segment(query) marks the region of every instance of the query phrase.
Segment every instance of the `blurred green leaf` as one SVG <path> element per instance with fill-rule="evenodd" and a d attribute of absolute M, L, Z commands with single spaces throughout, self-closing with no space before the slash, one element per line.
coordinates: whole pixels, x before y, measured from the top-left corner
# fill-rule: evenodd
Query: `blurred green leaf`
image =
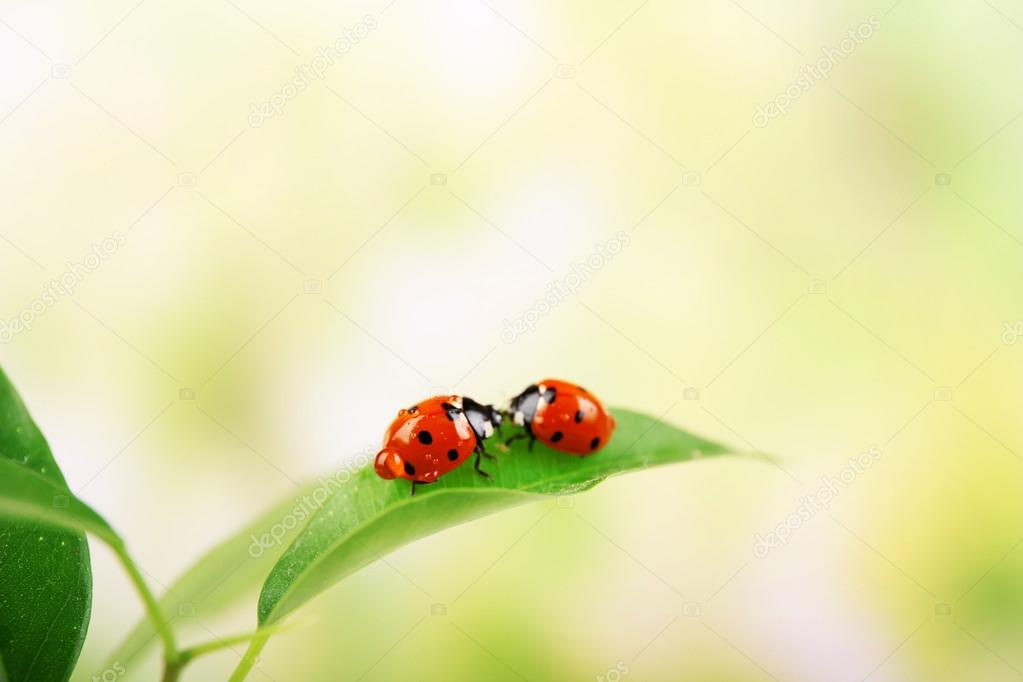
<path fill-rule="evenodd" d="M 488 481 L 474 472 L 471 466 L 464 466 L 442 477 L 437 483 L 422 487 L 411 498 L 408 480 L 385 481 L 377 477 L 372 468 L 364 468 L 334 490 L 270 572 L 263 587 L 258 608 L 258 621 L 263 626 L 279 620 L 335 583 L 383 555 L 417 539 L 497 511 L 552 495 L 564 495 L 588 490 L 612 475 L 726 452 L 725 448 L 674 428 L 642 414 L 616 408 L 617 430 L 611 442 L 600 452 L 584 458 L 569 457 L 537 444 L 532 453 L 521 439 L 486 468 L 494 477 Z"/>
<path fill-rule="evenodd" d="M 256 590 L 288 545 L 282 543 L 260 548 L 261 552 L 253 549 L 253 536 L 260 536 L 294 510 L 297 501 L 289 498 L 271 508 L 258 519 L 206 553 L 179 578 L 168 587 L 166 593 L 158 602 L 163 613 L 174 615 L 177 622 L 187 622 L 191 619 L 200 619 L 205 622 L 211 621 L 217 614 L 236 604 L 238 599 Z M 126 637 L 108 659 L 108 667 L 116 661 L 130 668 L 133 661 L 158 642 L 154 635 L 158 632 L 150 619 L 144 617 Z M 296 497 L 302 497 L 312 493 L 319 484 L 310 484 L 296 493 Z"/>
<path fill-rule="evenodd" d="M 53 527 L 59 525 L 78 527 L 75 523 L 64 522 L 88 509 L 73 504 L 73 498 L 45 440 L 6 375 L 0 370 L 0 489 L 3 515 L 13 517 L 0 521 L 0 656 L 8 682 L 46 682 L 69 679 L 80 652 L 88 626 L 91 609 L 92 578 L 88 545 L 83 531 Z"/>

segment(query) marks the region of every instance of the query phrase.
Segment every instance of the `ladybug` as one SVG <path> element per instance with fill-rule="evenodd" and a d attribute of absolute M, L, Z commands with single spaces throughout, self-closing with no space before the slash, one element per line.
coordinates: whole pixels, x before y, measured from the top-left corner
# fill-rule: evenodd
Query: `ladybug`
<path fill-rule="evenodd" d="M 475 470 L 488 479 L 488 474 L 480 468 L 480 456 L 494 457 L 484 450 L 483 443 L 502 424 L 502 415 L 490 405 L 483 405 L 467 397 L 450 395 L 434 397 L 400 411 L 385 433 L 383 445 L 375 460 L 376 473 L 383 479 L 403 478 L 412 482 L 412 495 L 415 495 L 416 485 L 432 483 L 444 474 L 455 469 L 475 453 Z"/>
<path fill-rule="evenodd" d="M 546 379 L 530 386 L 511 400 L 508 413 L 512 421 L 525 429 L 525 433 L 517 434 L 507 441 L 509 443 L 520 438 L 530 438 L 529 449 L 537 439 L 551 448 L 574 456 L 584 456 L 596 452 L 609 441 L 616 426 L 614 418 L 597 397 L 580 386 L 557 379 Z"/>

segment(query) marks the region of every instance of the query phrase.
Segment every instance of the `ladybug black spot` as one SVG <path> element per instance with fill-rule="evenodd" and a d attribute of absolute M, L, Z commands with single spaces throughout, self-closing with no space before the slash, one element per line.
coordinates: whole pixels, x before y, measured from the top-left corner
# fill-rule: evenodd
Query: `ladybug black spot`
<path fill-rule="evenodd" d="M 575 415 L 574 419 L 576 423 L 581 423 L 584 417 L 584 413 L 582 409 L 579 409 L 575 414 Z"/>
<path fill-rule="evenodd" d="M 407 410 L 409 414 L 414 414 L 418 412 L 418 405 L 413 405 Z"/>
<path fill-rule="evenodd" d="M 419 442 L 425 445 L 430 445 L 433 441 L 432 436 L 429 431 L 423 431 L 419 432 L 417 436 Z"/>
<path fill-rule="evenodd" d="M 552 388 L 548 388 L 545 392 L 543 397 L 546 403 L 551 404 L 555 402 L 557 395 L 556 389 Z"/>
<path fill-rule="evenodd" d="M 405 461 L 404 466 L 404 470 L 407 475 L 411 476 L 415 476 L 415 469 L 413 465 Z"/>
<path fill-rule="evenodd" d="M 563 433 L 560 431 L 556 431 L 551 437 L 551 441 L 555 443 L 561 441 L 563 437 Z"/>
<path fill-rule="evenodd" d="M 600 444 L 600 437 L 596 437 L 591 441 L 590 446 L 591 450 L 595 450 Z"/>
<path fill-rule="evenodd" d="M 447 454 L 449 461 L 453 461 L 457 460 L 458 456 L 458 451 L 455 449 L 450 449 Z"/>

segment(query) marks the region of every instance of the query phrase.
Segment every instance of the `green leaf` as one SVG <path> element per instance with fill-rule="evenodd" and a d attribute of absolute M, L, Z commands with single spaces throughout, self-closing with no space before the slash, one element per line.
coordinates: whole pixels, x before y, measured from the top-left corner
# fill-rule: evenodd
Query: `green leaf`
<path fill-rule="evenodd" d="M 46 442 L 5 374 L 0 369 L 0 461 L 4 466 L 0 476 L 3 487 L 3 512 L 18 518 L 0 520 L 0 658 L 8 682 L 46 682 L 69 679 L 81 649 L 90 618 L 92 581 L 88 544 L 82 531 L 55 527 L 56 518 L 68 516 L 73 498 Z"/>
<path fill-rule="evenodd" d="M 570 457 L 537 444 L 531 453 L 522 439 L 496 460 L 484 465 L 494 478 L 488 481 L 474 472 L 472 466 L 463 466 L 431 485 L 420 487 L 412 498 L 407 480 L 386 481 L 378 478 L 372 468 L 365 468 L 337 487 L 296 538 L 265 580 L 258 607 L 258 620 L 261 626 L 276 622 L 340 580 L 396 548 L 433 533 L 503 509 L 553 495 L 564 495 L 588 490 L 611 475 L 727 452 L 722 446 L 675 429 L 649 417 L 616 408 L 617 430 L 611 442 L 599 452 L 586 458 Z"/>
<path fill-rule="evenodd" d="M 0 460 L 0 516 L 20 518 L 76 532 L 90 532 L 114 547 L 120 546 L 121 541 L 106 521 L 87 505 L 68 493 L 67 487 L 58 485 L 49 479 L 9 460 Z"/>

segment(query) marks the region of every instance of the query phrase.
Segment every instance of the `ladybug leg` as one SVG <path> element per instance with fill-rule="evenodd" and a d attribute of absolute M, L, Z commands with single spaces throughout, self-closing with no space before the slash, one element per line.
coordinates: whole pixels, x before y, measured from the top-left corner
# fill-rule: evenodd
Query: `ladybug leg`
<path fill-rule="evenodd" d="M 518 433 L 513 435 L 505 440 L 505 445 L 509 445 L 514 442 L 528 437 L 528 434 L 524 433 Z"/>
<path fill-rule="evenodd" d="M 477 446 L 476 455 L 474 466 L 475 471 L 484 477 L 490 479 L 491 475 L 485 471 L 480 468 L 481 459 L 481 455 L 484 454 L 481 446 Z"/>
<path fill-rule="evenodd" d="M 505 445 L 508 445 L 516 441 L 525 438 L 529 439 L 528 451 L 532 452 L 536 440 L 536 436 L 533 432 L 532 427 L 530 423 L 525 423 L 524 431 L 513 435 L 505 441 Z"/>
<path fill-rule="evenodd" d="M 437 482 L 436 481 L 424 482 L 422 481 L 418 482 L 413 480 L 411 483 L 411 492 L 410 496 L 415 496 L 416 492 L 416 485 L 426 485 Z"/>

